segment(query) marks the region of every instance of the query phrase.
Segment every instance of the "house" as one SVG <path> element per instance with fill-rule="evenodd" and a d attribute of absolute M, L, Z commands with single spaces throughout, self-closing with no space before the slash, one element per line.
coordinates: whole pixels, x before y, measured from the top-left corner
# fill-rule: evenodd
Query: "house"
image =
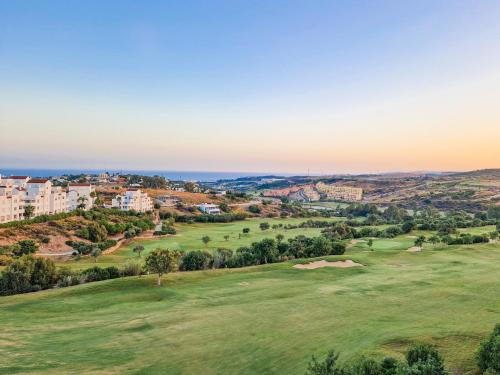
<path fill-rule="evenodd" d="M 96 198 L 94 197 L 95 193 L 94 187 L 89 183 L 74 183 L 68 185 L 68 210 L 72 211 L 79 208 L 89 211 L 93 206 Z"/>
<path fill-rule="evenodd" d="M 197 205 L 197 206 L 201 212 L 211 215 L 217 215 L 221 214 L 221 211 L 218 205 L 206 203 L 204 203 Z"/>
<path fill-rule="evenodd" d="M 122 195 L 117 195 L 112 201 L 112 207 L 117 208 L 123 211 L 127 211 L 132 210 L 139 212 L 144 212 L 153 210 L 153 204 L 152 199 L 148 195 L 148 194 L 143 192 L 139 189 L 134 189 L 130 188 Z"/>

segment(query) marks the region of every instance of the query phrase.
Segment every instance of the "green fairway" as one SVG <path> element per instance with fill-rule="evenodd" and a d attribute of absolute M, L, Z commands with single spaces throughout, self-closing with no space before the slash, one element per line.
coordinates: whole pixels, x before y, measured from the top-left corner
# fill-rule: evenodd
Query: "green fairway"
<path fill-rule="evenodd" d="M 402 237 L 392 240 L 376 240 L 372 252 L 361 242 L 350 248 L 344 256 L 329 259 L 352 259 L 365 265 L 365 268 L 301 270 L 294 269 L 291 262 L 240 269 L 179 273 L 166 276 L 162 287 L 155 287 L 153 277 L 119 279 L 56 290 L 0 298 L 0 373 L 20 373 L 187 374 L 302 374 L 312 353 L 323 353 L 332 347 L 341 351 L 344 360 L 358 354 L 381 356 L 385 354 L 399 355 L 413 341 L 423 341 L 437 344 L 453 374 L 465 374 L 474 368 L 473 356 L 479 341 L 500 319 L 499 244 L 443 247 L 416 253 L 401 251 L 413 239 Z"/>
<path fill-rule="evenodd" d="M 294 237 L 300 234 L 308 236 L 317 236 L 322 232 L 320 228 L 278 229 L 269 229 L 264 231 L 259 228 L 260 223 L 267 222 L 271 227 L 276 224 L 290 225 L 296 225 L 308 220 L 303 218 L 292 218 L 280 219 L 275 218 L 271 219 L 251 219 L 229 223 L 216 223 L 176 224 L 177 234 L 169 237 L 146 239 L 137 239 L 124 246 L 112 254 L 101 256 L 96 265 L 103 266 L 119 265 L 137 257 L 133 250 L 134 246 L 139 244 L 145 246 L 144 256 L 156 248 L 166 248 L 185 251 L 198 249 L 213 250 L 220 248 L 227 248 L 235 250 L 239 247 L 249 245 L 253 242 L 268 238 L 274 238 L 278 233 L 282 234 L 287 238 Z M 73 268 L 87 268 L 95 260 L 85 257 L 77 261 L 64 263 Z M 201 238 L 207 234 L 212 240 L 206 245 L 202 242 Z M 342 218 L 315 219 L 317 220 L 334 221 L 343 220 Z M 242 228 L 250 228 L 250 234 L 242 234 Z M 223 237 L 229 236 L 228 241 Z"/>

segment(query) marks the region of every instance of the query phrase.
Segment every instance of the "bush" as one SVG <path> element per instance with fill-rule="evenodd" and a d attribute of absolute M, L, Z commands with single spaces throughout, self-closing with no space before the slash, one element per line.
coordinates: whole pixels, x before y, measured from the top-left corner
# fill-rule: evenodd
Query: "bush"
<path fill-rule="evenodd" d="M 261 212 L 261 208 L 257 205 L 251 205 L 248 207 L 248 211 L 254 214 L 260 214 Z"/>
<path fill-rule="evenodd" d="M 22 240 L 18 242 L 17 243 L 18 246 L 13 246 L 12 249 L 12 254 L 17 257 L 24 255 L 35 253 L 38 249 L 38 245 L 35 241 L 31 240 Z"/>
<path fill-rule="evenodd" d="M 406 355 L 407 364 L 413 369 L 420 370 L 416 373 L 430 374 L 437 375 L 444 375 L 448 373 L 444 369 L 443 361 L 438 351 L 433 346 L 426 344 L 419 344 L 410 348 Z"/>
<path fill-rule="evenodd" d="M 492 333 L 481 342 L 479 349 L 476 355 L 478 365 L 481 371 L 485 372 L 488 371 L 494 374 L 500 374 L 500 324 L 497 324 L 494 329 Z"/>
<path fill-rule="evenodd" d="M 127 262 L 121 271 L 121 275 L 122 277 L 133 276 L 137 276 L 142 274 L 142 267 L 140 263 L 136 262 Z"/>
<path fill-rule="evenodd" d="M 191 251 L 184 255 L 183 255 L 181 259 L 180 270 L 185 271 L 202 270 L 207 269 L 211 267 L 213 262 L 213 256 L 209 253 L 205 251 L 199 250 L 194 250 L 196 251 Z"/>
<path fill-rule="evenodd" d="M 0 294 L 5 295 L 29 292 L 48 288 L 54 285 L 57 279 L 56 269 L 55 265 L 51 260 L 42 258 L 35 258 L 31 255 L 23 255 L 4 270 L 0 278 Z"/>

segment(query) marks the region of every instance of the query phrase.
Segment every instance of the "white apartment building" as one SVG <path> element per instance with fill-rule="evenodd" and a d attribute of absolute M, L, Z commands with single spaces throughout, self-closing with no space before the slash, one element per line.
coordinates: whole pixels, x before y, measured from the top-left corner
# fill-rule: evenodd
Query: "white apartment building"
<path fill-rule="evenodd" d="M 60 187 L 52 187 L 50 194 L 50 209 L 49 214 L 55 214 L 64 212 L 68 212 L 68 196 L 66 192 Z"/>
<path fill-rule="evenodd" d="M 148 194 L 143 192 L 139 189 L 129 189 L 122 195 L 117 195 L 112 201 L 111 207 L 119 209 L 125 211 L 133 210 L 139 212 L 144 212 L 153 210 L 153 203 L 152 199 L 148 195 Z"/>
<path fill-rule="evenodd" d="M 90 210 L 93 206 L 95 201 L 95 197 L 93 197 L 95 190 L 93 186 L 89 183 L 76 183 L 68 185 L 68 210 L 71 211 L 80 208 L 84 205 L 84 210 Z"/>
<path fill-rule="evenodd" d="M 6 185 L 0 185 L 0 223 L 4 223 L 12 221 L 17 221 L 23 219 L 24 209 L 24 193 L 10 185 L 4 184 Z"/>
<path fill-rule="evenodd" d="M 13 176 L 6 178 L 0 178 L 0 223 L 26 219 L 25 214 L 25 210 L 27 206 L 32 206 L 34 211 L 30 214 L 30 218 L 42 215 L 48 215 L 66 212 L 76 209 L 79 204 L 85 202 L 85 211 L 93 207 L 95 198 L 92 197 L 94 189 L 90 184 L 74 184 L 69 186 L 69 192 L 67 192 L 60 187 L 54 187 L 50 181 L 46 179 L 36 178 L 30 178 L 27 176 Z"/>
<path fill-rule="evenodd" d="M 201 212 L 211 215 L 217 215 L 221 214 L 221 211 L 218 205 L 206 203 L 202 203 L 197 206 Z"/>

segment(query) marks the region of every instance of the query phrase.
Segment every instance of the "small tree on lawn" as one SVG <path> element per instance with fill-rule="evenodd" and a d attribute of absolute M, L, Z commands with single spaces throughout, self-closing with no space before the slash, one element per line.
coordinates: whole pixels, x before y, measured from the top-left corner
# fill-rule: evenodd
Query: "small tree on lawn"
<path fill-rule="evenodd" d="M 280 233 L 276 235 L 276 239 L 278 243 L 278 244 L 282 242 L 284 238 L 284 235 Z"/>
<path fill-rule="evenodd" d="M 90 255 L 94 258 L 95 262 L 96 264 L 98 259 L 98 258 L 102 253 L 101 249 L 98 247 L 96 246 L 92 248 Z"/>
<path fill-rule="evenodd" d="M 156 249 L 146 257 L 145 268 L 150 272 L 156 273 L 158 275 L 157 284 L 159 287 L 161 284 L 161 279 L 162 275 L 167 273 L 176 271 L 178 269 L 180 256 L 178 252 L 166 249 Z"/>
<path fill-rule="evenodd" d="M 133 248 L 133 252 L 138 254 L 139 257 L 141 257 L 141 254 L 144 250 L 145 249 L 144 246 L 140 245 L 138 245 Z"/>
<path fill-rule="evenodd" d="M 262 231 L 268 230 L 270 227 L 269 223 L 265 222 L 262 223 L 261 222 L 259 226 Z"/>
<path fill-rule="evenodd" d="M 370 238 L 367 243 L 367 244 L 371 251 L 373 251 L 373 239 Z"/>
<path fill-rule="evenodd" d="M 245 227 L 245 228 L 242 229 L 242 233 L 245 234 L 249 234 L 250 232 L 250 228 Z"/>
<path fill-rule="evenodd" d="M 225 242 L 226 241 L 228 241 L 230 237 L 229 235 L 224 235 Z"/>
<path fill-rule="evenodd" d="M 424 237 L 426 236 L 421 235 L 419 236 L 415 239 L 414 245 L 418 247 L 422 247 L 424 243 L 426 238 Z"/>
<path fill-rule="evenodd" d="M 429 238 L 429 242 L 434 246 L 440 242 L 440 238 L 438 236 L 434 235 Z"/>
<path fill-rule="evenodd" d="M 203 236 L 201 240 L 202 240 L 202 241 L 205 245 L 206 247 L 208 244 L 211 240 L 211 239 L 208 235 L 204 235 L 206 236 Z"/>

